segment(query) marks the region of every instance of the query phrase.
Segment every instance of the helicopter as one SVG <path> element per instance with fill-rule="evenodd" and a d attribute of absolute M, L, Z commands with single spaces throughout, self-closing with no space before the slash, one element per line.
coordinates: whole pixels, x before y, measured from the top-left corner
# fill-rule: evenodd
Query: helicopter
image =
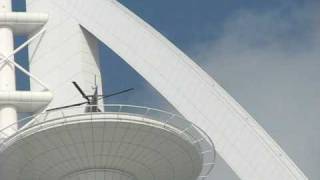
<path fill-rule="evenodd" d="M 75 107 L 83 105 L 87 105 L 85 109 L 85 112 L 101 112 L 101 109 L 98 108 L 98 103 L 100 100 L 115 96 L 134 90 L 134 88 L 131 88 L 127 89 L 117 92 L 106 95 L 99 95 L 98 92 L 98 86 L 95 79 L 95 85 L 93 88 L 94 91 L 92 95 L 86 95 L 77 82 L 73 81 L 72 83 L 78 91 L 86 101 L 78 103 L 59 107 L 46 110 L 49 111 L 53 111 L 62 109 L 66 109 L 71 107 Z"/>

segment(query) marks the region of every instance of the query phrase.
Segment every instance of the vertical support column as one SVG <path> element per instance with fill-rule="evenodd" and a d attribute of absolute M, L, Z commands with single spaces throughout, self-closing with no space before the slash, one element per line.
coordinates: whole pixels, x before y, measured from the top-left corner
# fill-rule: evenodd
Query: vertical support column
<path fill-rule="evenodd" d="M 4 91 L 8 92 L 12 91 L 16 91 L 16 86 L 15 67 L 11 64 L 7 63 L 3 63 L 1 64 L 0 65 L 0 91 Z M 1 58 L 4 58 L 1 56 L 6 56 L 10 54 L 14 49 L 14 37 L 12 29 L 8 27 L 0 27 L 0 48 Z M 11 105 L 4 105 L 0 107 L 0 130 L 16 122 L 17 122 L 17 111 L 15 106 Z M 11 0 L 0 0 L 0 13 L 8 13 L 12 12 L 12 4 Z M 5 131 L 6 134 L 10 135 L 16 131 L 17 127 L 15 126 Z M 11 60 L 15 59 L 13 58 L 13 56 Z M 0 139 L 1 137 L 3 135 L 0 135 Z"/>

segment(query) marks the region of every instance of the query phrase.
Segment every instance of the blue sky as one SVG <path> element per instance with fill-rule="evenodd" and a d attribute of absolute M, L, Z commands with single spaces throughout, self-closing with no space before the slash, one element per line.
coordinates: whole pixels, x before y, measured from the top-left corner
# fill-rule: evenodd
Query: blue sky
<path fill-rule="evenodd" d="M 320 123 L 318 122 L 320 102 L 320 85 L 318 81 L 320 74 L 320 34 L 320 15 L 317 11 L 319 5 L 318 1 L 288 0 L 270 0 L 266 1 L 248 0 L 227 0 L 223 1 L 203 0 L 119 0 L 126 6 L 148 22 L 191 57 L 223 86 L 234 98 L 240 102 L 276 140 L 311 179 L 320 179 L 320 173 L 317 169 L 320 165 L 320 144 L 318 138 L 320 134 Z M 174 110 L 148 83 L 107 47 L 101 45 L 101 63 L 104 81 L 104 89 L 106 93 L 129 87 L 136 88 L 135 92 L 108 100 L 111 103 L 125 103 L 156 107 L 173 111 Z M 220 158 L 218 164 L 211 179 L 220 179 L 233 180 L 238 179 Z M 16 56 L 19 63 L 27 66 L 27 52 L 23 51 Z M 19 73 L 18 84 L 19 89 L 24 89 L 28 86 L 25 77 Z M 24 2 L 21 0 L 15 0 L 15 10 L 24 11 Z M 16 41 L 17 45 L 23 41 L 25 37 L 19 37 Z"/>

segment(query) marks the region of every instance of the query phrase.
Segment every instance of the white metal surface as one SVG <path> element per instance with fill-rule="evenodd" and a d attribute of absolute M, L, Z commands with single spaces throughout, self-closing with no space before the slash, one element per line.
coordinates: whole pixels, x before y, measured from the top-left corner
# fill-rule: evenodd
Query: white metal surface
<path fill-rule="evenodd" d="M 104 109 L 108 112 L 96 113 L 84 113 L 84 107 L 71 108 L 43 113 L 20 121 L 21 124 L 30 119 L 35 119 L 33 124 L 23 127 L 15 134 L 7 138 L 0 146 L 0 179 L 21 180 L 63 180 L 78 177 L 91 171 L 116 169 L 125 174 L 129 174 L 130 180 L 203 180 L 212 169 L 215 159 L 215 152 L 213 144 L 206 134 L 190 122 L 176 115 L 155 109 L 126 105 L 107 105 Z M 12 125 L 0 131 L 1 134 L 5 133 Z M 104 180 L 100 178 L 90 178 L 90 180 Z"/>
<path fill-rule="evenodd" d="M 39 13 L 35 13 L 15 12 L 1 12 L 0 15 L 0 26 L 6 26 L 11 28 L 16 35 L 28 35 L 33 33 L 40 29 L 48 20 L 48 16 L 47 14 Z"/>
<path fill-rule="evenodd" d="M 16 90 L 15 69 L 14 65 L 11 64 L 4 61 L 0 63 L 0 91 L 14 91 Z M 14 46 L 14 37 L 12 29 L 9 27 L 4 26 L 0 26 L 0 47 L 1 59 L 5 58 L 7 56 L 13 52 Z M 0 129 L 1 129 L 13 123 L 17 122 L 17 111 L 15 106 L 6 104 L 0 106 Z M 4 0 L 0 1 L 0 12 L 3 13 L 11 12 L 12 11 L 12 7 L 11 0 Z M 10 133 L 15 133 L 17 126 L 14 130 L 14 127 Z M 15 60 L 12 56 L 9 60 L 13 61 Z"/>
<path fill-rule="evenodd" d="M 44 107 L 50 103 L 54 95 L 50 92 L 34 92 L 22 91 L 2 92 L 0 90 L 0 106 L 10 105 L 15 106 L 19 113 L 20 112 L 38 112 Z M 4 116 L 4 120 L 6 119 Z"/>
<path fill-rule="evenodd" d="M 56 59 L 65 53 L 74 52 L 73 48 L 64 39 L 72 36 L 77 29 L 72 30 L 71 25 L 75 26 L 80 24 L 112 49 L 119 55 L 148 81 L 188 119 L 192 121 L 206 131 L 214 141 L 218 152 L 242 180 L 250 180 L 254 179 L 265 180 L 292 180 L 297 179 L 302 180 L 307 178 L 276 143 L 251 116 L 206 73 L 188 57 L 155 30 L 115 0 L 31 0 L 27 0 L 28 9 L 39 11 L 55 11 L 61 13 L 61 18 L 51 23 L 57 26 L 48 27 L 50 31 L 58 31 L 63 34 L 63 38 L 54 35 L 49 39 L 66 51 L 53 51 L 50 56 L 41 56 L 54 68 L 62 62 L 53 67 L 52 59 Z M 34 71 L 44 71 L 41 76 L 49 70 L 41 68 L 46 64 L 33 65 L 36 63 L 31 61 Z M 60 66 L 59 73 L 67 74 L 61 81 L 63 83 L 69 80 L 68 70 Z M 43 50 L 56 47 L 44 44 L 39 48 Z"/>

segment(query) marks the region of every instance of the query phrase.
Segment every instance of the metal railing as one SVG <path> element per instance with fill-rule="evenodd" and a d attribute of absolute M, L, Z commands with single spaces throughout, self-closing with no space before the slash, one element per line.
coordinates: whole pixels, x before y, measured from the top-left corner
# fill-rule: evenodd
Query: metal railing
<path fill-rule="evenodd" d="M 85 107 L 82 106 L 50 111 L 46 111 L 20 120 L 16 123 L 12 124 L 4 129 L 0 130 L 0 154 L 4 147 L 10 146 L 10 144 L 26 136 L 30 133 L 35 133 L 54 126 L 72 122 L 73 123 L 77 122 L 77 120 L 72 120 L 72 117 L 89 116 L 94 116 L 110 114 L 115 115 L 127 115 L 141 117 L 134 120 L 146 123 L 151 120 L 156 122 L 164 128 L 169 127 L 173 127 L 178 135 L 194 145 L 199 153 L 202 157 L 203 167 L 198 180 L 202 180 L 206 179 L 213 168 L 215 164 L 215 160 L 216 156 L 214 144 L 205 132 L 194 124 L 193 123 L 178 115 L 158 109 L 131 105 L 109 104 L 107 105 L 100 105 L 97 107 L 103 111 L 101 112 L 85 112 Z"/>

